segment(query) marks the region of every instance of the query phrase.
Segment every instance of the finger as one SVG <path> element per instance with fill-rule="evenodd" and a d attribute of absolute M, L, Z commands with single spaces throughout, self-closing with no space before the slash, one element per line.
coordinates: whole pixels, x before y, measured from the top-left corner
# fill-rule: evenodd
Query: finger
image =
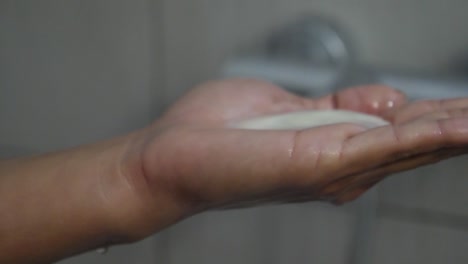
<path fill-rule="evenodd" d="M 367 86 L 361 86 L 343 90 L 310 103 L 314 107 L 318 109 L 342 109 L 367 113 L 377 115 L 383 115 L 390 110 L 393 109 L 399 108 L 406 103 L 406 96 L 401 92 L 395 89 L 381 85 L 371 85 Z"/>
<path fill-rule="evenodd" d="M 462 154 L 467 152 L 468 149 L 445 149 L 434 153 L 424 154 L 417 156 L 405 158 L 382 166 L 363 173 L 353 175 L 349 175 L 325 187 L 323 191 L 321 192 L 323 197 L 328 197 L 333 203 L 340 204 L 354 200 L 387 177 L 394 174 L 437 162 L 453 156 Z"/>
<path fill-rule="evenodd" d="M 454 118 L 462 118 L 468 116 L 468 105 L 464 107 L 466 108 L 452 108 L 444 110 L 441 110 L 422 115 L 422 116 L 418 117 L 418 120 L 440 120 Z"/>
<path fill-rule="evenodd" d="M 342 205 L 342 204 L 356 200 L 358 198 L 368 190 L 366 189 L 354 189 L 354 190 L 347 192 L 333 200 L 331 202 L 336 205 Z"/>
<path fill-rule="evenodd" d="M 349 183 L 350 186 L 358 186 L 363 184 L 370 183 L 378 182 L 382 180 L 389 175 L 405 171 L 427 165 L 439 162 L 448 158 L 455 156 L 461 155 L 467 153 L 468 149 L 467 147 L 450 147 L 427 153 L 423 153 L 421 154 L 403 158 L 402 159 L 393 161 L 387 164 L 385 164 L 368 172 L 352 177 Z"/>
<path fill-rule="evenodd" d="M 339 205 L 355 200 L 365 193 L 370 189 L 376 185 L 378 183 L 371 183 L 373 184 L 368 184 L 355 188 L 344 193 L 337 197 L 336 199 L 332 200 L 332 203 Z"/>
<path fill-rule="evenodd" d="M 354 155 L 350 162 L 357 163 L 364 161 L 368 164 L 380 164 L 381 162 L 398 159 L 402 157 L 433 151 L 444 147 L 457 146 L 466 146 L 468 143 L 468 116 L 461 118 L 452 118 L 440 120 L 419 120 L 401 125 L 387 126 L 367 131 L 354 137 L 349 139 L 344 150 L 349 155 Z"/>
<path fill-rule="evenodd" d="M 451 157 L 463 154 L 468 152 L 468 148 L 446 148 L 433 153 L 427 153 L 395 161 L 359 174 L 349 175 L 325 187 L 322 192 L 329 197 L 341 197 L 337 200 L 346 200 L 346 197 L 353 196 L 349 193 L 354 193 L 358 190 L 367 190 L 381 181 L 385 178 L 396 173 L 412 169 L 426 165 L 438 162 Z"/>
<path fill-rule="evenodd" d="M 454 99 L 432 100 L 426 100 L 412 103 L 404 107 L 389 114 L 392 118 L 391 119 L 396 123 L 402 123 L 407 122 L 428 114 L 441 111 L 468 107 L 468 98 L 456 98 Z"/>

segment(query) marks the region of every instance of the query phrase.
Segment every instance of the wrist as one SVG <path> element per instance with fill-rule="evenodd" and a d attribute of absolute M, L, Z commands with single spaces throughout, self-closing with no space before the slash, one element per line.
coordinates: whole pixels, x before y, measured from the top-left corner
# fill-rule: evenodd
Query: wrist
<path fill-rule="evenodd" d="M 119 242 L 119 235 L 112 224 L 112 214 L 106 200 L 106 188 L 104 182 L 114 163 L 114 157 L 118 156 L 120 145 L 115 142 L 105 142 L 96 144 L 39 156 L 3 161 L 0 165 L 0 197 L 0 211 L 7 212 L 9 217 L 3 218 L 0 227 L 0 247 L 4 249 L 0 255 L 0 262 L 17 263 L 48 263 L 75 254 L 89 250 L 111 243 Z"/>
<path fill-rule="evenodd" d="M 167 178 L 156 165 L 156 170 L 146 171 L 144 162 L 158 163 L 147 159 L 147 154 L 148 145 L 154 140 L 161 129 L 159 126 L 153 126 L 138 131 L 124 137 L 106 153 L 106 160 L 110 161 L 108 167 L 101 180 L 102 202 L 107 210 L 107 221 L 111 231 L 108 235 L 119 243 L 127 243 L 142 239 L 180 220 L 193 212 L 178 196 L 175 187 L 162 180 Z"/>

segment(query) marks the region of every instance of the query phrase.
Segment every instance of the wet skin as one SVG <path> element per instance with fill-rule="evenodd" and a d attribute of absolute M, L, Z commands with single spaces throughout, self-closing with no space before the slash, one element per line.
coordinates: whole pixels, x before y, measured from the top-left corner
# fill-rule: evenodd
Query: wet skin
<path fill-rule="evenodd" d="M 168 190 L 172 201 L 176 201 L 174 211 L 181 217 L 209 209 L 251 206 L 257 204 L 323 200 L 338 204 L 354 200 L 367 190 L 389 175 L 465 153 L 468 140 L 468 99 L 461 99 L 407 103 L 404 95 L 396 90 L 382 86 L 355 87 L 322 98 L 310 99 L 293 95 L 269 83 L 251 80 L 231 80 L 206 83 L 192 90 L 174 105 L 145 132 L 144 141 L 134 153 L 142 153 L 139 167 L 141 173 L 131 174 L 132 182 L 144 182 L 139 189 L 150 199 L 152 195 Z M 345 109 L 379 116 L 389 121 L 391 125 L 370 129 L 352 123 L 343 123 L 302 130 L 273 131 L 265 130 L 260 131 L 236 129 L 228 125 L 233 122 L 259 116 L 315 109 Z"/>
<path fill-rule="evenodd" d="M 121 137 L 45 155 L 0 161 L 0 212 L 7 212 L 0 220 L 0 263 L 47 263 L 106 245 L 132 242 L 149 236 L 191 215 L 205 211 L 236 207 L 256 206 L 262 204 L 313 201 L 324 201 L 340 204 L 353 200 L 389 175 L 466 153 L 468 149 L 468 99 L 436 100 L 407 103 L 402 93 L 390 88 L 377 85 L 351 88 L 322 98 L 306 98 L 297 96 L 267 82 L 240 79 L 208 82 L 192 89 L 149 126 Z M 253 130 L 233 128 L 232 123 L 251 118 L 297 111 L 344 109 L 375 115 L 387 120 L 391 124 L 371 129 L 352 123 L 341 123 L 300 130 Z"/>

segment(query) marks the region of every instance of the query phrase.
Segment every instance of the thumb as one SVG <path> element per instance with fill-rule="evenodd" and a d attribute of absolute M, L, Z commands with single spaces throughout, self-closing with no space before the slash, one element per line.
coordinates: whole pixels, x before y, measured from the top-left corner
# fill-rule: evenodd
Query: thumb
<path fill-rule="evenodd" d="M 315 104 L 320 108 L 331 109 L 341 109 L 367 113 L 373 115 L 377 115 L 385 117 L 388 112 L 397 109 L 406 104 L 407 100 L 405 94 L 395 89 L 381 85 L 368 85 L 366 86 L 361 86 L 349 88 L 338 92 L 337 93 L 320 98 Z"/>

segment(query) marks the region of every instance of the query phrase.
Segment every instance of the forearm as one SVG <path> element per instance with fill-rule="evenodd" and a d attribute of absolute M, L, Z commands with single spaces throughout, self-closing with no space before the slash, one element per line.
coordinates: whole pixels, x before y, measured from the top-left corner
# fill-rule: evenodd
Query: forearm
<path fill-rule="evenodd" d="M 110 192 L 120 192 L 119 188 L 111 189 L 113 174 L 118 173 L 118 161 L 123 153 L 126 139 L 120 139 L 42 156 L 0 161 L 0 263 L 47 263 L 64 257 L 107 244 L 116 242 L 118 232 L 113 229 L 111 206 L 110 201 L 115 199 L 119 194 Z"/>

